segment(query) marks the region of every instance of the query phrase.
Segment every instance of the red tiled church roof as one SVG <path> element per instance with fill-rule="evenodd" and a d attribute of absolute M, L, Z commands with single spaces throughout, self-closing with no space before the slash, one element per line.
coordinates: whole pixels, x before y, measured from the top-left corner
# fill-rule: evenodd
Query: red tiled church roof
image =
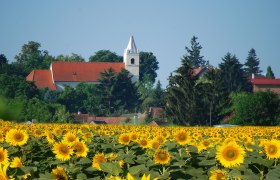
<path fill-rule="evenodd" d="M 251 79 L 251 82 L 255 85 L 280 85 L 280 79 L 266 79 L 262 78 L 264 79 Z"/>
<path fill-rule="evenodd" d="M 27 81 L 34 81 L 36 86 L 41 89 L 48 88 L 52 90 L 56 90 L 56 87 L 54 83 L 53 85 L 52 79 L 52 75 L 50 70 L 33 70 L 26 78 Z"/>
<path fill-rule="evenodd" d="M 100 77 L 100 73 L 103 72 L 111 67 L 116 72 L 120 72 L 123 67 L 124 69 L 124 63 L 110 62 L 53 62 L 51 65 L 52 70 L 53 74 L 53 78 L 55 82 L 59 81 L 60 82 L 96 82 Z"/>

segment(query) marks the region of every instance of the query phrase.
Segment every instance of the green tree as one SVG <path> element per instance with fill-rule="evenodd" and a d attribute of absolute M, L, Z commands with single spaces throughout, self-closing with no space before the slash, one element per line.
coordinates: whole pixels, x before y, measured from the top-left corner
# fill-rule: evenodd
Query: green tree
<path fill-rule="evenodd" d="M 271 79 L 275 79 L 274 73 L 273 72 L 270 66 L 267 67 L 266 78 Z"/>
<path fill-rule="evenodd" d="M 6 64 L 8 64 L 8 61 L 5 55 L 4 54 L 0 54 L 0 67 L 2 67 Z"/>
<path fill-rule="evenodd" d="M 106 114 L 111 115 L 111 112 L 113 112 L 113 107 L 114 109 L 113 102 L 114 95 L 113 93 L 115 82 L 115 75 L 116 75 L 115 71 L 111 68 L 108 68 L 110 69 L 103 71 L 105 72 L 100 73 L 101 78 L 97 81 L 99 82 L 99 86 L 98 87 L 101 93 L 101 101 L 100 106 L 102 110 L 102 114 Z"/>
<path fill-rule="evenodd" d="M 224 105 L 227 99 L 223 90 L 223 86 L 222 81 L 220 70 L 215 68 L 211 67 L 205 73 L 202 78 L 199 79 L 196 83 L 196 95 L 197 111 L 200 113 L 196 116 L 198 116 L 198 120 L 200 124 L 211 125 L 215 124 L 219 124 L 221 119 L 222 119 L 221 112 L 223 111 Z"/>
<path fill-rule="evenodd" d="M 22 67 L 27 74 L 31 72 L 34 69 L 45 69 L 49 68 L 51 61 L 55 60 L 54 59 L 53 57 L 49 55 L 47 51 L 44 51 L 39 49 L 41 46 L 38 42 L 30 41 L 28 43 L 23 45 L 21 51 L 18 55 L 15 56 L 16 62 L 18 64 Z"/>
<path fill-rule="evenodd" d="M 28 82 L 23 78 L 16 76 L 10 76 L 6 74 L 0 74 L 0 95 L 1 95 L 6 98 L 11 99 L 16 98 L 14 97 L 24 96 L 28 98 L 39 97 L 39 91 L 33 82 Z"/>
<path fill-rule="evenodd" d="M 249 91 L 250 89 L 250 85 L 244 73 L 243 67 L 242 65 L 236 57 L 237 56 L 230 54 L 232 53 L 227 53 L 222 60 L 222 61 L 219 65 L 219 67 L 221 71 L 221 76 L 225 92 L 229 95 L 232 92 L 236 92 Z"/>
<path fill-rule="evenodd" d="M 193 76 L 193 71 L 192 66 L 188 59 L 189 58 L 183 58 L 181 67 L 176 70 L 176 75 L 171 75 L 169 78 L 169 85 L 167 86 L 165 99 L 166 101 L 165 113 L 168 119 L 172 121 L 174 124 L 185 125 L 195 124 L 196 116 L 195 111 L 196 113 L 195 90 L 195 86 L 197 78 L 196 76 Z"/>
<path fill-rule="evenodd" d="M 123 57 L 122 56 L 118 56 L 115 52 L 111 52 L 110 50 L 100 50 L 96 52 L 95 53 L 95 54 L 89 57 L 89 62 L 121 62 L 123 61 Z"/>
<path fill-rule="evenodd" d="M 206 66 L 208 65 L 208 61 L 204 60 L 204 57 L 200 55 L 200 50 L 201 52 L 202 47 L 197 40 L 198 38 L 194 36 L 193 36 L 191 40 L 191 47 L 185 47 L 186 51 L 187 49 L 187 54 L 183 56 L 183 59 L 185 59 L 189 62 L 191 67 L 193 68 L 197 68 L 201 66 Z"/>
<path fill-rule="evenodd" d="M 69 56 L 70 55 L 61 55 L 57 56 L 55 60 L 57 61 L 72 62 L 85 62 L 84 58 L 80 55 L 73 53 Z"/>
<path fill-rule="evenodd" d="M 259 75 L 260 75 L 262 71 L 260 70 L 259 65 L 260 61 L 256 54 L 255 48 L 254 50 L 253 48 L 248 52 L 248 56 L 244 65 L 245 65 L 245 68 L 244 69 L 246 77 L 250 77 L 252 74 Z"/>
<path fill-rule="evenodd" d="M 251 94 L 247 93 L 236 93 L 231 95 L 232 107 L 233 112 L 234 116 L 230 119 L 230 123 L 242 125 L 276 125 L 280 123 L 276 120 L 279 116 L 279 112 L 280 102 L 278 95 L 268 91 L 265 92 L 259 92 Z"/>
<path fill-rule="evenodd" d="M 157 74 L 156 72 L 159 68 L 158 64 L 159 64 L 155 56 L 154 56 L 152 52 L 140 52 L 139 54 L 140 60 L 140 64 L 139 79 L 142 83 L 144 80 L 145 75 L 147 79 L 153 83 L 154 83 L 157 76 Z"/>
<path fill-rule="evenodd" d="M 65 106 L 58 104 L 55 104 L 51 106 L 54 106 L 55 110 L 55 112 L 51 120 L 52 122 L 57 123 L 72 123 L 74 122 L 74 118 L 73 115 L 72 115 L 66 110 Z"/>
<path fill-rule="evenodd" d="M 66 86 L 63 92 L 58 95 L 58 99 L 57 101 L 61 104 L 65 106 L 68 112 L 69 111 L 71 113 L 77 113 L 77 112 L 82 110 L 83 106 L 83 100 L 85 99 L 84 94 L 78 94 L 74 87 Z"/>
<path fill-rule="evenodd" d="M 134 112 L 136 107 L 137 107 L 138 103 L 139 96 L 138 95 L 137 89 L 135 85 L 136 84 L 132 82 L 132 77 L 127 70 L 123 69 L 122 69 L 120 73 L 116 74 L 115 84 L 114 85 L 113 90 L 115 106 L 115 110 L 120 114 L 125 111 L 132 112 Z M 121 106 L 122 108 L 122 109 L 120 108 Z"/>

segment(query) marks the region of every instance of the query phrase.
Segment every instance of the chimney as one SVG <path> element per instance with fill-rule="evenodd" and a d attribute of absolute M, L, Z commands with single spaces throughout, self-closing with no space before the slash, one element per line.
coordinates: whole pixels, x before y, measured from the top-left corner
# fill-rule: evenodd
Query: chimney
<path fill-rule="evenodd" d="M 255 76 L 253 72 L 252 75 L 252 79 L 255 79 Z"/>

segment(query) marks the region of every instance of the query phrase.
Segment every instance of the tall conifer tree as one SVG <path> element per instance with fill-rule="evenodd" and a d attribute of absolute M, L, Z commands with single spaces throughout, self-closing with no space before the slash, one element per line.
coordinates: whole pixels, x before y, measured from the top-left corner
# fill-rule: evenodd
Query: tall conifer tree
<path fill-rule="evenodd" d="M 245 74 L 248 78 L 249 77 L 253 74 L 258 75 L 260 75 L 262 71 L 260 70 L 259 65 L 260 61 L 256 54 L 255 48 L 254 50 L 253 48 L 248 52 L 248 56 L 244 65 L 245 65 L 244 72 L 245 70 Z"/>

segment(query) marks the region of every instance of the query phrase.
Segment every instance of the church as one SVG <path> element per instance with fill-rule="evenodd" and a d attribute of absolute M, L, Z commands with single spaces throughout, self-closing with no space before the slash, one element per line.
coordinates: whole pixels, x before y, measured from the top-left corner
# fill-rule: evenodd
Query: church
<path fill-rule="evenodd" d="M 129 71 L 132 76 L 132 81 L 135 82 L 139 79 L 139 53 L 136 47 L 135 42 L 133 36 L 131 36 L 127 47 L 124 51 L 123 62 L 68 62 L 56 61 L 51 63 L 50 69 L 44 70 L 33 70 L 26 78 L 27 81 L 33 81 L 38 88 L 41 89 L 49 88 L 50 90 L 57 91 L 63 91 L 66 86 L 76 87 L 80 82 L 96 83 L 100 77 L 100 73 L 110 68 L 112 68 L 116 73 L 120 72 L 123 68 Z"/>

